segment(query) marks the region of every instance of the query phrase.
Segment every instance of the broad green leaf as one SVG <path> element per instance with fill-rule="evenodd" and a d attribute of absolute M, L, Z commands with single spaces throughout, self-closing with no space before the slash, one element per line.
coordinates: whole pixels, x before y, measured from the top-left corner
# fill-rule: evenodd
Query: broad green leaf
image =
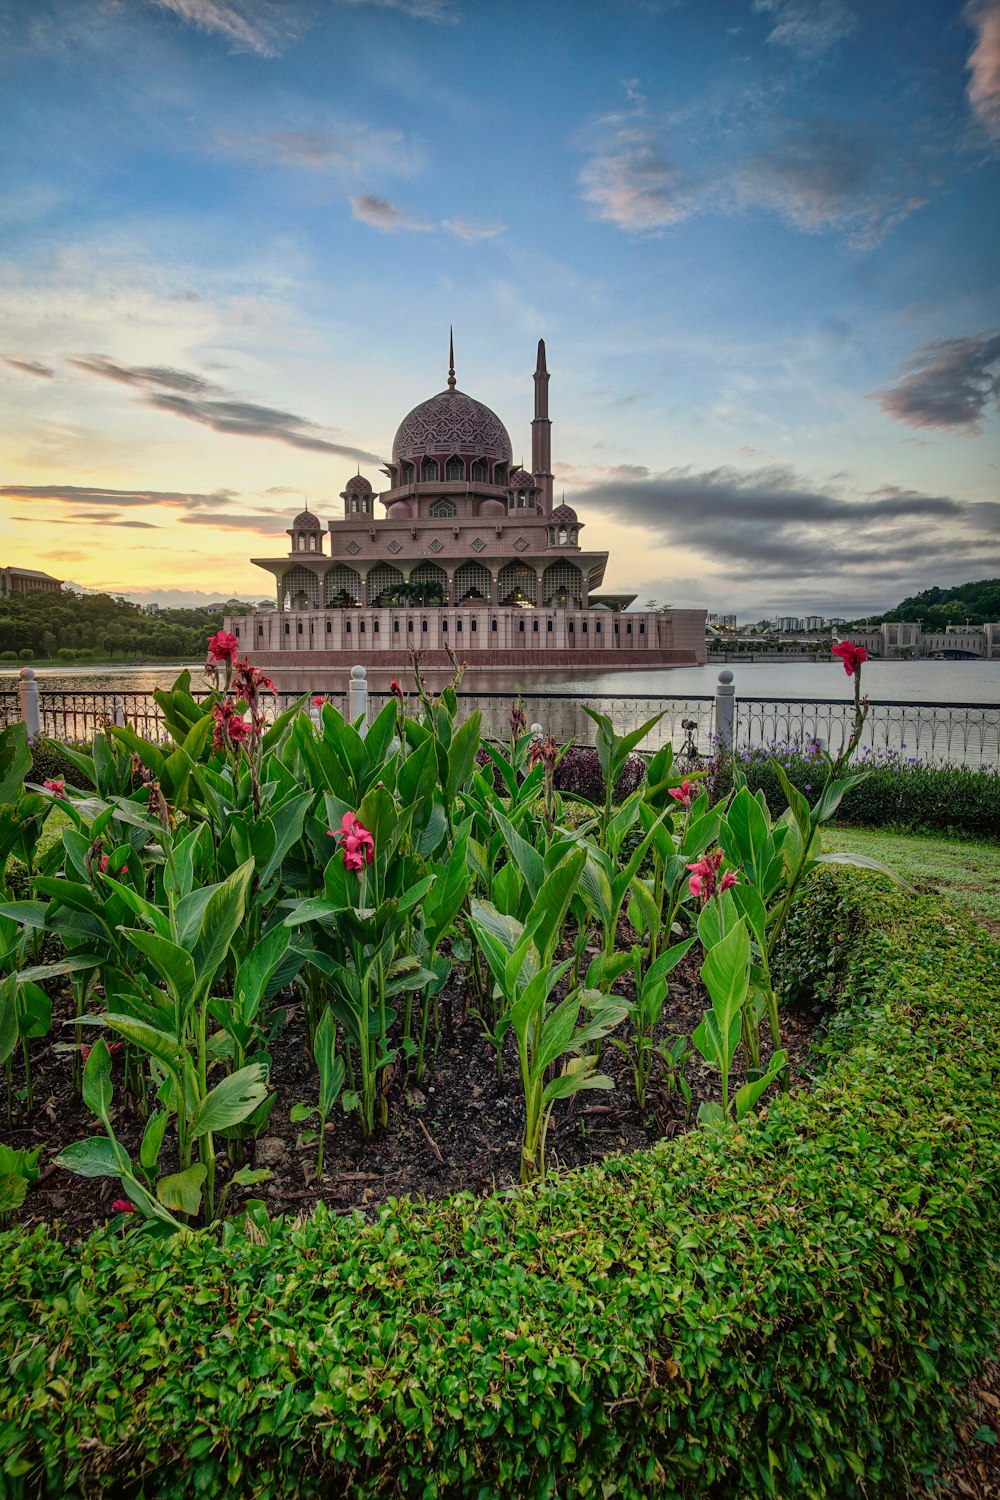
<path fill-rule="evenodd" d="M 224 1131 L 226 1127 L 240 1123 L 265 1099 L 267 1090 L 264 1068 L 259 1064 L 250 1064 L 225 1078 L 201 1100 L 194 1112 L 190 1124 L 191 1134 L 196 1138 L 208 1133 Z"/>
<path fill-rule="evenodd" d="M 20 795 L 25 778 L 32 767 L 32 756 L 28 741 L 26 725 L 22 722 L 15 722 L 0 732 L 0 805 L 15 803 Z"/>
<path fill-rule="evenodd" d="M 120 931 L 128 942 L 148 958 L 158 977 L 166 981 L 171 993 L 180 1005 L 186 1006 L 193 992 L 195 980 L 194 966 L 190 954 L 183 948 L 153 932 L 120 927 Z"/>
<path fill-rule="evenodd" d="M 54 1159 L 54 1165 L 64 1168 L 84 1177 L 119 1176 L 121 1168 L 112 1143 L 106 1136 L 96 1136 L 70 1144 Z"/>
<path fill-rule="evenodd" d="M 762 1077 L 744 1085 L 736 1092 L 734 1099 L 736 1118 L 740 1122 L 770 1085 L 776 1079 L 787 1062 L 787 1055 L 782 1051 L 777 1051 L 771 1059 L 768 1072 Z"/>
<path fill-rule="evenodd" d="M 869 856 L 841 851 L 813 855 L 810 861 L 810 866 L 821 864 L 843 864 L 876 871 L 886 876 L 905 889 L 915 894 L 914 887 L 895 871 Z"/>
<path fill-rule="evenodd" d="M 197 1162 L 183 1171 L 161 1178 L 156 1185 L 156 1195 L 159 1202 L 167 1209 L 175 1213 L 179 1212 L 189 1215 L 196 1215 L 201 1208 L 202 1188 L 207 1175 L 207 1165 Z"/>
<path fill-rule="evenodd" d="M 103 1037 L 98 1037 L 91 1049 L 83 1070 L 82 1088 L 83 1098 L 87 1107 L 107 1125 L 112 1099 L 111 1070 L 111 1059 L 109 1049 Z"/>
<path fill-rule="evenodd" d="M 249 860 L 239 866 L 227 880 L 213 889 L 212 896 L 206 907 L 199 935 L 192 951 L 196 983 L 201 990 L 209 989 L 218 970 L 227 958 L 233 938 L 243 919 L 246 894 L 254 869 L 253 861 Z"/>

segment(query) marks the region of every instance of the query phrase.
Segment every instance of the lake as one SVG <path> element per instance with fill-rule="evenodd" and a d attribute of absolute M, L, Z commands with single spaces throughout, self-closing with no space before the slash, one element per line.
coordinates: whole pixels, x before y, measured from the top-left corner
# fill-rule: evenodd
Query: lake
<path fill-rule="evenodd" d="M 463 679 L 462 690 L 477 694 L 554 693 L 565 696 L 633 697 L 643 695 L 676 699 L 714 694 L 720 670 L 732 671 L 738 696 L 760 698 L 851 699 L 852 685 L 839 662 L 776 661 L 680 668 L 631 669 L 603 672 L 468 670 Z M 900 661 L 869 661 L 864 668 L 864 689 L 871 702 L 1000 704 L 1000 660 L 984 662 Z M 41 691 L 141 693 L 172 685 L 181 667 L 136 666 L 41 668 L 36 676 Z M 296 668 L 271 672 L 277 687 L 284 692 L 344 691 L 348 675 L 340 670 L 305 670 Z M 373 691 L 387 691 L 394 670 L 369 670 L 368 678 Z M 0 672 L 0 691 L 16 688 L 18 675 L 16 670 Z M 205 684 L 200 662 L 189 667 L 195 689 Z M 438 688 L 447 674 L 428 673 L 431 683 Z M 397 667 L 395 674 L 406 686 L 406 669 Z"/>

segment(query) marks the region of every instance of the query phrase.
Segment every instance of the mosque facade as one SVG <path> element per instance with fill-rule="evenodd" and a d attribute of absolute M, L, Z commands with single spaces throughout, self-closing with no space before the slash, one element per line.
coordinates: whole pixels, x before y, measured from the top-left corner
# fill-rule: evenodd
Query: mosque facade
<path fill-rule="evenodd" d="M 609 553 L 588 549 L 580 537 L 584 526 L 573 507 L 554 503 L 545 341 L 539 341 L 535 372 L 530 471 L 514 463 L 510 435 L 494 411 L 457 388 L 452 345 L 446 389 L 415 407 L 398 427 L 381 492 L 359 473 L 343 490 L 344 514 L 325 525 L 307 509 L 289 527 L 290 549 L 285 556 L 252 560 L 276 579 L 276 610 L 227 618 L 245 650 L 263 667 L 363 665 L 402 669 L 416 650 L 427 666 L 447 666 L 450 652 L 471 666 L 564 666 L 693 665 L 705 662 L 705 611 L 690 608 L 638 613 L 628 608 L 636 596 L 600 592 Z"/>

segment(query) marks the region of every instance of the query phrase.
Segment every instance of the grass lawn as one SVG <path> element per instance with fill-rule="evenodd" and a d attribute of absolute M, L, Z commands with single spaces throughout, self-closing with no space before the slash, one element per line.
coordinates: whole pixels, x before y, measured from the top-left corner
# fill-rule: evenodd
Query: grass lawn
<path fill-rule="evenodd" d="M 996 936 L 1000 931 L 1000 844 L 891 832 L 875 829 L 837 827 L 824 833 L 824 847 L 829 850 L 843 850 L 871 856 L 896 871 L 921 891 L 939 892 L 959 906 L 986 920 Z"/>

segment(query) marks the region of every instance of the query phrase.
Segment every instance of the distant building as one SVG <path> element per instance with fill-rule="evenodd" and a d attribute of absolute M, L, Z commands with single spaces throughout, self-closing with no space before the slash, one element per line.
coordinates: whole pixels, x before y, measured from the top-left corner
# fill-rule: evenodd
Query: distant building
<path fill-rule="evenodd" d="M 807 632 L 811 632 L 822 631 L 825 627 L 826 623 L 823 616 L 819 615 L 810 615 L 805 618 L 804 627 Z"/>
<path fill-rule="evenodd" d="M 17 593 L 23 595 L 33 591 L 40 591 L 57 594 L 62 589 L 63 581 L 55 578 L 45 572 L 8 566 L 0 569 L 0 598 L 6 598 Z"/>
<path fill-rule="evenodd" d="M 413 650 L 430 666 L 447 666 L 449 651 L 472 666 L 603 665 L 612 654 L 621 666 L 704 664 L 704 609 L 629 611 L 635 594 L 599 593 L 609 555 L 580 543 L 584 524 L 570 506 L 554 503 L 545 343 L 539 341 L 535 372 L 530 473 L 514 462 L 510 435 L 494 411 L 457 389 L 452 352 L 446 389 L 415 406 L 398 427 L 381 494 L 360 473 L 348 480 L 343 493 L 344 515 L 326 525 L 306 508 L 289 526 L 290 548 L 285 556 L 252 559 L 275 577 L 275 612 L 229 612 L 226 625 L 263 666 L 294 666 L 301 652 L 318 665 L 357 664 L 402 667 Z"/>
<path fill-rule="evenodd" d="M 938 658 L 959 660 L 966 659 L 1000 660 L 1000 623 L 990 623 L 982 626 L 948 627 L 945 631 L 924 633 L 920 622 L 886 622 L 872 630 L 849 631 L 845 638 L 857 645 L 864 646 L 871 656 L 886 659 Z"/>
<path fill-rule="evenodd" d="M 776 629 L 780 632 L 794 632 L 801 631 L 803 627 L 803 623 L 802 619 L 798 617 L 787 616 L 785 617 L 778 617 L 774 623 Z"/>

